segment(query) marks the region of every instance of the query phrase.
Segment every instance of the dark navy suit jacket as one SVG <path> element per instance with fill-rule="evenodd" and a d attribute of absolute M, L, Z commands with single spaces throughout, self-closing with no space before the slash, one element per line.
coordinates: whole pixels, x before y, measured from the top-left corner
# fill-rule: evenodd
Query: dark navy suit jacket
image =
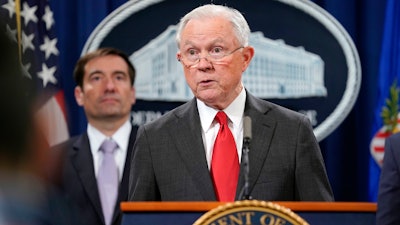
<path fill-rule="evenodd" d="M 101 204 L 94 171 L 93 160 L 91 152 L 87 133 L 86 132 L 81 135 L 74 137 L 59 145 L 54 147 L 56 151 L 59 150 L 63 153 L 61 188 L 67 199 L 73 205 L 76 210 L 76 214 L 80 216 L 78 219 L 82 225 L 104 225 L 104 222 Z M 129 175 L 131 158 L 134 142 L 136 137 L 137 127 L 132 126 L 132 130 L 130 135 L 125 164 L 122 180 L 121 179 L 119 194 L 112 221 L 112 225 L 117 225 L 121 224 L 122 215 L 119 202 L 128 200 Z"/>

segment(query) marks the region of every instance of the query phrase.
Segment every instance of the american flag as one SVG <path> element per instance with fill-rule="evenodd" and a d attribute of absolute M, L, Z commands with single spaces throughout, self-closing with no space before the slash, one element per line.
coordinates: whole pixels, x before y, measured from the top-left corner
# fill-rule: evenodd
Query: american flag
<path fill-rule="evenodd" d="M 58 65 L 59 51 L 57 47 L 57 39 L 55 31 L 55 23 L 53 13 L 47 0 L 0 0 L 0 17 L 6 24 L 7 31 L 19 45 L 20 49 L 21 62 L 24 69 L 24 74 L 36 84 L 36 90 L 40 97 L 40 107 L 37 115 L 45 119 L 46 123 L 43 126 L 43 131 L 50 147 L 65 140 L 69 137 L 64 102 L 64 94 L 62 88 L 62 82 Z"/>

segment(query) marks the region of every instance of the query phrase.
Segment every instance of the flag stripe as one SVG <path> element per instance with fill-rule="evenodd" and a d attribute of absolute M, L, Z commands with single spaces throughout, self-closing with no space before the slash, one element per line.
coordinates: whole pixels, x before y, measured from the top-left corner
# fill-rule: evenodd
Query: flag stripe
<path fill-rule="evenodd" d="M 55 96 L 56 101 L 59 106 L 64 117 L 65 122 L 67 120 L 65 115 L 66 115 L 65 101 L 64 92 L 65 91 L 61 90 L 60 91 L 59 90 Z"/>
<path fill-rule="evenodd" d="M 61 142 L 65 141 L 69 136 L 66 122 L 62 107 L 59 105 L 57 100 L 55 96 L 54 96 L 48 100 L 45 105 L 42 106 L 38 113 L 41 118 L 45 118 L 45 123 L 42 127 L 44 134 L 46 135 L 49 146 L 52 146 Z"/>

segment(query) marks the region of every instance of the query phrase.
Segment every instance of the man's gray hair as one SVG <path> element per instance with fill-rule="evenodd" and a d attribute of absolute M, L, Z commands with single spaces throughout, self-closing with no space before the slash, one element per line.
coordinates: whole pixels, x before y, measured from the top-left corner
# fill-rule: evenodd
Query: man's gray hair
<path fill-rule="evenodd" d="M 237 38 L 242 47 L 248 46 L 248 42 L 250 33 L 250 29 L 248 24 L 246 20 L 242 14 L 238 10 L 226 6 L 210 4 L 207 4 L 194 9 L 183 17 L 181 19 L 179 23 L 177 32 L 176 37 L 176 41 L 179 49 L 181 38 L 181 34 L 183 30 L 189 21 L 193 19 L 202 19 L 219 17 L 223 17 L 230 21 L 232 25 Z"/>

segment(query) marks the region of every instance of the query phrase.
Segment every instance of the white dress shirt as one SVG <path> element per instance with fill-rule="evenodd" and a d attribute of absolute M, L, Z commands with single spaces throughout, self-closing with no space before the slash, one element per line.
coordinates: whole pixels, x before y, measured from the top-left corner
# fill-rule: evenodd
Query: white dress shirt
<path fill-rule="evenodd" d="M 216 137 L 220 126 L 218 122 L 214 120 L 218 110 L 207 106 L 201 101 L 197 99 L 197 105 L 201 123 L 203 143 L 205 147 L 206 158 L 207 160 L 209 170 L 210 168 L 213 148 Z M 238 96 L 227 108 L 223 110 L 228 116 L 228 125 L 234 137 L 236 144 L 238 154 L 239 162 L 241 160 L 243 136 L 243 117 L 246 98 L 246 93 L 244 87 Z"/>
<path fill-rule="evenodd" d="M 121 181 L 125 164 L 129 139 L 132 128 L 132 126 L 129 120 L 127 120 L 114 134 L 112 137 L 107 137 L 92 125 L 88 124 L 87 131 L 88 136 L 94 165 L 95 175 L 97 179 L 97 177 L 100 165 L 103 159 L 103 152 L 99 150 L 101 145 L 106 138 L 111 138 L 117 143 L 118 147 L 114 154 L 115 161 L 118 168 L 119 177 L 119 181 Z"/>

